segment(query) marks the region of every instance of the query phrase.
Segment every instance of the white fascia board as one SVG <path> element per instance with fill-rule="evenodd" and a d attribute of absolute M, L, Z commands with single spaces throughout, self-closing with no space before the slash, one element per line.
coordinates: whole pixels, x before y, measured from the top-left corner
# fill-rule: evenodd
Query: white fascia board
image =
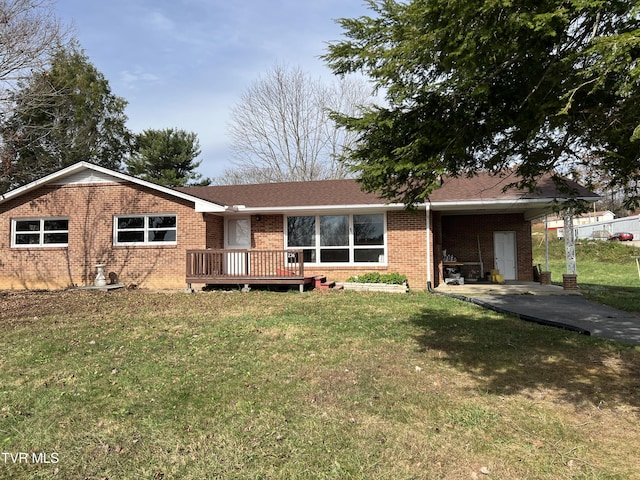
<path fill-rule="evenodd" d="M 329 206 L 325 205 L 309 206 L 272 207 L 254 207 L 236 206 L 227 208 L 227 212 L 250 214 L 290 214 L 312 212 L 347 212 L 356 210 L 360 211 L 367 210 L 397 210 L 406 208 L 401 204 L 355 204 L 351 205 L 339 205 Z"/>
<path fill-rule="evenodd" d="M 525 207 L 529 206 L 534 207 L 546 204 L 562 203 L 571 199 L 563 198 L 539 198 L 537 199 L 504 199 L 456 201 L 434 202 L 430 203 L 432 210 L 448 211 L 469 208 L 483 208 L 489 210 L 493 208 L 498 209 L 502 209 L 507 206 L 520 207 Z M 589 202 L 594 202 L 599 199 L 596 197 L 580 197 L 570 200 L 582 200 Z"/>
<path fill-rule="evenodd" d="M 175 197 L 194 202 L 195 206 L 195 211 L 201 213 L 212 213 L 223 212 L 225 211 L 225 207 L 176 190 L 147 181 L 125 174 L 94 165 L 86 164 L 87 167 L 106 174 L 111 175 L 121 180 L 137 184 Z"/>
<path fill-rule="evenodd" d="M 187 195 L 183 194 L 180 198 L 184 198 L 191 201 L 194 201 L 194 208 L 195 212 L 200 213 L 222 213 L 226 211 L 226 207 L 194 197 Z"/>
<path fill-rule="evenodd" d="M 567 201 L 565 198 L 553 198 L 519 199 L 500 199 L 431 202 L 423 203 L 416 205 L 417 208 L 435 211 L 453 211 L 476 210 L 480 211 L 503 210 L 510 208 L 517 210 L 530 210 L 543 208 Z M 330 206 L 324 205 L 277 207 L 247 207 L 243 205 L 227 206 L 227 213 L 260 214 L 297 214 L 310 212 L 341 212 L 374 210 L 378 211 L 389 210 L 401 210 L 406 209 L 406 205 L 399 203 L 391 204 L 354 204 L 336 205 Z M 598 201 L 597 197 L 581 197 L 577 199 L 589 202 Z"/>
<path fill-rule="evenodd" d="M 80 162 L 53 173 L 10 191 L 0 195 L 0 203 L 21 195 L 60 178 L 64 177 L 79 171 L 85 162 Z"/>
<path fill-rule="evenodd" d="M 225 207 L 166 187 L 102 167 L 85 162 L 79 162 L 75 164 L 41 178 L 0 196 L 0 203 L 23 194 L 39 187 L 63 178 L 78 172 L 88 169 L 108 175 L 123 181 L 134 183 L 175 197 L 194 202 L 196 212 L 225 212 Z"/>

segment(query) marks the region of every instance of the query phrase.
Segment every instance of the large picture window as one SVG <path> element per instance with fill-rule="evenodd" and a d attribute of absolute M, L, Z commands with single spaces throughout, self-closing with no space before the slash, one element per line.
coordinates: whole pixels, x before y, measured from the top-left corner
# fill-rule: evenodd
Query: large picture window
<path fill-rule="evenodd" d="M 167 244 L 175 244 L 177 240 L 177 215 L 144 215 L 116 216 L 114 219 L 114 245 L 144 245 Z"/>
<path fill-rule="evenodd" d="M 332 263 L 336 264 L 353 263 L 386 263 L 385 225 L 384 214 L 375 214 L 293 216 L 287 217 L 286 230 L 287 234 L 286 243 L 287 248 L 299 248 L 303 250 L 305 263 Z"/>
<path fill-rule="evenodd" d="M 64 247 L 68 245 L 68 218 L 31 218 L 27 219 L 12 219 L 12 246 L 17 247 Z"/>

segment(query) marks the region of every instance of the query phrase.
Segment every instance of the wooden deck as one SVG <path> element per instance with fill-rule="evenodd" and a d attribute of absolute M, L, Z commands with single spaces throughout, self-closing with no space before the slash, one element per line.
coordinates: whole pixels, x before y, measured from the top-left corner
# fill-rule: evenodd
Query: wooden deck
<path fill-rule="evenodd" d="M 204 250 L 186 250 L 186 282 L 190 290 L 193 283 L 211 285 L 242 285 L 246 288 L 253 284 L 270 285 L 299 285 L 300 291 L 304 291 L 304 286 L 314 282 L 314 277 L 305 276 L 302 250 L 255 250 L 208 249 Z"/>

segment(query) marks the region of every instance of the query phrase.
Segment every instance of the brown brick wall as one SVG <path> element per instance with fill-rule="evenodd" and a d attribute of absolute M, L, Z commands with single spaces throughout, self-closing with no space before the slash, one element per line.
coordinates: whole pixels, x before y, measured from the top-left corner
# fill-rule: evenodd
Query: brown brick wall
<path fill-rule="evenodd" d="M 394 211 L 387 214 L 387 219 L 388 265 L 389 272 L 397 272 L 407 276 L 410 288 L 417 289 L 426 289 L 427 267 L 426 211 Z"/>
<path fill-rule="evenodd" d="M 478 261 L 478 237 L 479 235 L 485 272 L 492 269 L 494 256 L 493 231 L 516 231 L 517 265 L 518 280 L 533 280 L 530 222 L 526 222 L 521 214 L 492 215 L 444 216 L 437 212 L 433 212 L 431 224 L 432 231 L 429 243 L 432 247 L 431 265 L 433 265 L 432 282 L 435 287 L 442 277 L 442 249 L 445 248 L 460 260 L 472 262 Z M 387 213 L 387 229 L 388 263 L 387 267 L 365 266 L 305 266 L 305 273 L 309 275 L 326 275 L 330 280 L 343 281 L 351 276 L 376 271 L 382 273 L 398 272 L 408 277 L 410 287 L 414 289 L 427 289 L 427 254 L 426 211 L 404 211 L 391 211 Z M 283 215 L 261 215 L 259 220 L 254 214 L 251 218 L 252 232 L 252 248 L 261 249 L 284 249 Z"/>
<path fill-rule="evenodd" d="M 438 278 L 442 279 L 442 268 L 441 261 L 443 248 L 447 250 L 447 254 L 453 254 L 460 261 L 475 262 L 479 261 L 478 244 L 479 239 L 485 273 L 494 268 L 494 232 L 503 231 L 512 231 L 516 234 L 517 280 L 524 281 L 533 281 L 532 257 L 531 224 L 523 219 L 523 214 L 503 214 L 501 215 L 477 215 L 439 216 L 439 224 L 436 229 L 436 238 L 438 238 L 440 251 L 436 254 L 440 267 L 437 271 Z M 479 267 L 465 267 L 477 269 Z M 441 230 L 441 236 L 437 233 Z"/>
<path fill-rule="evenodd" d="M 215 249 L 220 249 L 224 248 L 224 218 L 221 216 L 209 214 L 205 214 L 206 230 L 206 248 Z"/>
<path fill-rule="evenodd" d="M 73 285 L 91 285 L 96 275 L 95 263 L 106 263 L 105 273 L 115 272 L 122 283 L 152 288 L 180 288 L 185 286 L 185 250 L 193 248 L 205 248 L 205 242 L 218 237 L 219 233 L 212 234 L 208 225 L 217 223 L 216 218 L 205 224 L 202 214 L 194 211 L 191 203 L 133 184 L 51 185 L 43 187 L 0 205 L 0 288 L 61 288 Z M 149 214 L 154 213 L 176 214 L 178 223 L 177 245 L 113 247 L 113 216 L 125 214 Z M 11 248 L 11 218 L 44 217 L 64 216 L 69 218 L 69 239 L 67 248 Z"/>
<path fill-rule="evenodd" d="M 372 272 L 388 273 L 397 272 L 408 276 L 410 288 L 421 289 L 426 289 L 426 237 L 425 233 L 426 223 L 425 212 L 401 212 L 387 212 L 388 266 L 383 267 L 373 266 L 305 266 L 305 275 L 326 275 L 329 280 L 343 281 L 352 276 Z M 261 215 L 259 222 L 256 217 L 252 215 L 252 248 L 263 249 L 282 249 L 284 245 L 284 224 L 282 215 Z"/>
<path fill-rule="evenodd" d="M 253 215 L 251 218 L 251 227 L 252 235 L 251 242 L 252 248 L 262 250 L 282 250 L 284 247 L 284 219 L 283 215 Z"/>

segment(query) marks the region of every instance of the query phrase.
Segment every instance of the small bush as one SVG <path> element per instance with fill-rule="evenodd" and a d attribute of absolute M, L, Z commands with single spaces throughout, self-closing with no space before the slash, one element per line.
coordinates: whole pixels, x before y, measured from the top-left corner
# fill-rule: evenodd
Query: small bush
<path fill-rule="evenodd" d="M 360 275 L 351 277 L 346 280 L 347 282 L 358 283 L 377 283 L 394 284 L 401 285 L 407 282 L 407 278 L 404 274 L 394 273 L 382 274 L 378 272 L 371 272 L 364 274 Z"/>

